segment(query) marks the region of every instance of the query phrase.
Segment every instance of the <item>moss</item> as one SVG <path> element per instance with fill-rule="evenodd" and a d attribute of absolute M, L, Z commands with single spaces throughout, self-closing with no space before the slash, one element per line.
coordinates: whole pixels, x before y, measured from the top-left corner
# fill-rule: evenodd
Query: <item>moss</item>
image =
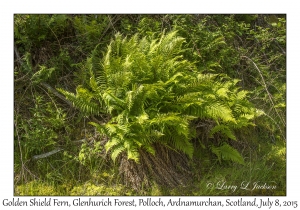
<path fill-rule="evenodd" d="M 84 184 L 76 186 L 71 190 L 70 195 L 75 196 L 121 196 L 128 195 L 126 196 L 134 195 L 133 192 L 133 191 L 126 189 L 127 188 L 123 185 L 108 186 L 104 185 L 96 185 L 92 183 L 88 182 Z"/>
<path fill-rule="evenodd" d="M 38 181 L 31 181 L 31 182 L 18 186 L 15 189 L 15 196 L 52 196 L 61 195 L 56 187 L 52 185 Z"/>

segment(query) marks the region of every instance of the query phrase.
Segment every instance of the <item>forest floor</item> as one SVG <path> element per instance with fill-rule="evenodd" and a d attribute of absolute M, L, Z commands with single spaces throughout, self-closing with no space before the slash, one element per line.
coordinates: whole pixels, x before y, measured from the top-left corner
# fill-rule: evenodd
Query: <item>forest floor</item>
<path fill-rule="evenodd" d="M 179 186 L 175 188 L 168 188 L 159 186 L 155 184 L 149 189 L 144 189 L 140 191 L 135 191 L 117 182 L 118 175 L 115 169 L 103 171 L 96 171 L 92 174 L 89 173 L 90 179 L 85 181 L 73 180 L 66 180 L 62 183 L 58 182 L 36 181 L 32 181 L 24 184 L 15 185 L 15 196 L 31 195 L 38 196 L 65 196 L 69 195 L 74 196 L 97 196 L 101 195 L 108 196 L 138 196 L 142 195 L 155 196 L 241 196 L 286 196 L 286 144 L 278 142 L 274 144 L 267 143 L 259 145 L 259 148 L 244 151 L 245 165 L 233 164 L 219 164 L 218 159 L 211 159 L 203 157 L 201 162 L 198 166 L 194 166 L 194 176 L 191 184 L 184 186 Z"/>

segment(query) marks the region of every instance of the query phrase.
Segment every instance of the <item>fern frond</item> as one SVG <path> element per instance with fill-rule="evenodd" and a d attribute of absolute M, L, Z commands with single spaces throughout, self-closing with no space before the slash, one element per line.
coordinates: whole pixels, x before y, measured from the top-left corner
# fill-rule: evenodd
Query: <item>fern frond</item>
<path fill-rule="evenodd" d="M 193 156 L 194 151 L 194 147 L 192 143 L 190 142 L 188 138 L 180 138 L 182 139 L 177 139 L 173 141 L 174 144 L 174 148 L 177 150 L 181 151 L 187 155 L 188 155 L 189 158 L 192 158 Z"/>
<path fill-rule="evenodd" d="M 59 88 L 57 88 L 58 91 L 65 95 L 68 100 L 72 102 L 73 102 L 74 106 L 83 112 L 84 114 L 89 115 L 99 115 L 100 113 L 104 113 L 103 109 L 102 108 L 99 104 L 100 103 L 94 102 L 92 100 L 92 96 L 90 96 L 87 94 L 86 93 L 85 97 L 78 97 L 78 95 L 75 96 L 75 94 L 64 90 Z M 85 95 L 82 92 L 78 94 Z M 82 88 L 81 90 L 83 90 Z"/>
<path fill-rule="evenodd" d="M 222 87 L 216 91 L 216 93 L 219 97 L 227 99 L 228 98 L 228 94 L 227 94 L 229 91 L 230 90 L 224 87 Z"/>
<path fill-rule="evenodd" d="M 108 136 L 109 134 L 106 129 L 104 124 L 100 124 L 93 122 L 89 122 L 90 125 L 94 126 L 99 133 L 104 135 Z"/>
<path fill-rule="evenodd" d="M 143 148 L 144 149 L 149 153 L 153 155 L 155 155 L 156 151 L 155 153 L 155 150 L 152 145 L 146 144 L 148 145 L 143 145 L 142 149 Z"/>
<path fill-rule="evenodd" d="M 122 153 L 125 149 L 124 145 L 120 144 L 119 144 L 112 149 L 110 150 L 112 150 L 111 155 L 112 160 L 115 162 L 117 157 Z"/>
<path fill-rule="evenodd" d="M 240 153 L 235 149 L 229 145 L 225 143 L 222 146 L 218 147 L 213 146 L 211 147 L 211 151 L 216 155 L 217 155 L 220 163 L 222 159 L 224 160 L 228 160 L 244 165 L 244 160 Z"/>
<path fill-rule="evenodd" d="M 53 73 L 57 69 L 53 68 L 48 68 L 45 66 L 42 65 L 38 67 L 41 69 L 32 75 L 34 76 L 31 77 L 31 81 L 32 81 L 37 84 L 38 83 L 42 82 L 40 81 L 45 81 L 50 78 Z"/>
<path fill-rule="evenodd" d="M 136 141 L 133 139 L 128 138 L 128 140 L 127 138 L 125 142 L 124 140 L 124 147 L 126 148 L 127 152 L 127 158 L 129 159 L 136 160 L 134 161 L 139 162 L 139 158 L 138 147 L 142 146 L 141 145 L 140 142 Z"/>
<path fill-rule="evenodd" d="M 130 148 L 128 149 L 127 150 L 127 158 L 130 159 L 134 160 L 135 162 L 139 163 L 139 156 L 140 156 L 138 151 L 135 149 Z"/>
<path fill-rule="evenodd" d="M 218 102 L 216 102 L 210 101 L 213 103 L 206 103 L 205 107 L 204 107 L 207 117 L 212 118 L 217 120 L 220 119 L 224 120 L 225 122 L 227 121 L 236 123 L 236 120 L 233 115 L 231 109 L 222 104 Z"/>
<path fill-rule="evenodd" d="M 236 140 L 236 138 L 234 134 L 229 127 L 229 126 L 222 124 L 218 125 L 216 125 L 212 130 L 211 128 L 210 135 L 211 136 L 216 133 L 219 132 L 220 132 L 226 136 L 227 137 L 231 139 Z"/>
<path fill-rule="evenodd" d="M 114 137 L 110 139 L 105 145 L 105 149 L 108 151 L 114 147 L 120 145 L 121 144 L 120 139 L 116 138 L 114 138 Z"/>
<path fill-rule="evenodd" d="M 129 91 L 128 90 L 126 99 L 125 99 L 127 103 L 127 107 L 129 112 L 129 114 L 134 115 L 139 115 L 139 114 L 144 112 L 144 108 L 145 92 L 146 91 L 144 86 L 142 85 L 141 85 L 138 87 L 134 86 L 132 91 Z"/>
<path fill-rule="evenodd" d="M 102 97 L 108 107 L 108 109 L 113 107 L 113 109 L 110 109 L 111 111 L 116 109 L 119 110 L 124 110 L 124 109 L 126 105 L 126 103 L 121 99 L 120 99 L 113 94 L 111 90 L 107 90 L 109 91 L 105 91 L 102 95 Z"/>
<path fill-rule="evenodd" d="M 184 50 L 182 46 L 185 40 L 177 35 L 176 30 L 168 33 L 163 33 L 159 39 L 154 39 L 150 37 L 139 38 L 139 33 L 129 38 L 117 33 L 106 49 L 103 57 L 97 45 L 82 68 L 89 73 L 84 82 L 84 88 L 79 86 L 77 90 L 76 95 L 65 91 L 65 95 L 77 106 L 86 113 L 96 113 L 105 112 L 110 114 L 110 121 L 103 125 L 93 124 L 99 132 L 107 136 L 109 140 L 105 146 L 106 150 L 110 152 L 114 161 L 122 151 L 126 153 L 128 158 L 139 162 L 139 149 L 143 149 L 154 155 L 153 143 L 162 144 L 177 151 L 181 151 L 191 157 L 194 149 L 191 140 L 195 132 L 189 123 L 194 119 L 210 119 L 217 125 L 210 132 L 211 136 L 220 131 L 225 137 L 235 140 L 233 129 L 249 125 L 255 116 L 255 111 L 248 100 L 246 91 L 240 91 L 236 84 L 239 80 L 233 80 L 224 74 L 201 74 L 196 71 L 196 66 L 184 58 L 182 53 Z M 236 151 L 227 144 L 220 147 L 212 147 L 213 152 L 220 158 L 242 162 Z M 215 47 L 224 44 L 224 38 L 220 35 L 212 37 L 211 46 L 204 47 Z"/>

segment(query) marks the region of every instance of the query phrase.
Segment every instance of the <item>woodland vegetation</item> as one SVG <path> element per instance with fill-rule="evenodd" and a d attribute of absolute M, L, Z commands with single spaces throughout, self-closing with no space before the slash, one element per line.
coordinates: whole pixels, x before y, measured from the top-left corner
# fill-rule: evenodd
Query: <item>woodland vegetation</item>
<path fill-rule="evenodd" d="M 120 15 L 111 15 L 15 14 L 14 20 L 14 195 L 286 195 L 286 15 L 202 15 L 198 14 L 180 15 Z M 254 184 L 276 186 L 271 189 L 238 190 L 218 189 L 218 185 L 239 185 L 246 181 L 252 189 Z"/>

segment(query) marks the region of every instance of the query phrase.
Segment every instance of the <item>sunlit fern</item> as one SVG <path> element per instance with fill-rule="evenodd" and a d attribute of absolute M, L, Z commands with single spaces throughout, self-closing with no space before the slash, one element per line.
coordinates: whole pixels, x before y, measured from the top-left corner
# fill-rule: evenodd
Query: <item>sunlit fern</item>
<path fill-rule="evenodd" d="M 191 142 L 194 132 L 189 123 L 195 119 L 213 119 L 216 123 L 216 127 L 211 130 L 212 135 L 217 132 L 223 135 L 225 140 L 228 138 L 236 140 L 233 130 L 240 127 L 250 125 L 252 120 L 255 116 L 255 110 L 247 100 L 245 91 L 240 91 L 236 86 L 237 80 L 233 80 L 224 75 L 200 74 L 192 63 L 182 57 L 184 39 L 176 35 L 176 30 L 167 34 L 163 33 L 160 39 L 154 40 L 148 37 L 140 38 L 138 34 L 130 38 L 124 37 L 118 33 L 108 46 L 103 56 L 97 46 L 87 60 L 84 67 L 89 73 L 90 79 L 85 82 L 86 86 L 78 86 L 75 94 L 59 89 L 62 93 L 87 115 L 98 115 L 105 113 L 111 116 L 110 121 L 100 125 L 95 122 L 91 122 L 99 132 L 109 137 L 108 141 L 105 146 L 106 150 L 111 152 L 111 156 L 114 161 L 122 152 L 126 152 L 128 158 L 139 162 L 139 149 L 143 149 L 155 155 L 153 144 L 158 143 L 165 145 L 170 148 L 180 151 L 192 157 L 194 148 Z M 231 157 L 222 155 L 223 147 L 217 148 L 213 146 L 213 152 L 220 157 Z M 241 162 L 240 158 L 230 158 L 234 161 Z M 227 151 L 232 151 L 236 157 L 236 151 L 230 150 L 226 147 Z"/>

